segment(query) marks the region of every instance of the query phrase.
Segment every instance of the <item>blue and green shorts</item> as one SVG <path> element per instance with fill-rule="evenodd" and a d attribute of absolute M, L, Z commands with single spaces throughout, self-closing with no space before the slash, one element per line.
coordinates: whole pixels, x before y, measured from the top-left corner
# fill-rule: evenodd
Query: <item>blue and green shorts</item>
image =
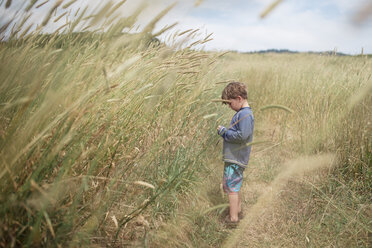
<path fill-rule="evenodd" d="M 244 167 L 242 167 L 236 164 L 229 163 L 225 163 L 224 169 L 223 182 L 223 188 L 225 193 L 238 193 L 240 190 L 242 184 Z"/>

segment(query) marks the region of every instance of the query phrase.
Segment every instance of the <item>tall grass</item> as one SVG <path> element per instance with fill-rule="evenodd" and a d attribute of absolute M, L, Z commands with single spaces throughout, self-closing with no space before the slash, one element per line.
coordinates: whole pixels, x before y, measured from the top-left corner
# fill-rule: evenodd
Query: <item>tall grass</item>
<path fill-rule="evenodd" d="M 216 181 L 221 181 L 222 164 L 213 157 L 219 157 L 220 149 L 207 151 L 213 155 L 206 161 L 210 170 L 208 175 L 203 175 L 203 181 L 199 187 L 207 190 L 197 189 L 195 195 L 201 195 L 201 199 L 192 201 L 194 207 L 179 210 L 179 215 L 162 230 L 158 231 L 154 240 L 161 239 L 157 244 L 165 243 L 169 246 L 195 246 L 198 242 L 203 246 L 222 246 L 227 237 L 226 246 L 270 247 L 274 246 L 287 247 L 309 246 L 320 247 L 334 246 L 349 247 L 368 247 L 371 224 L 369 216 L 371 199 L 370 172 L 371 164 L 370 155 L 371 134 L 370 129 L 371 109 L 371 93 L 369 89 L 371 76 L 371 61 L 367 58 L 292 54 L 239 54 L 229 53 L 216 62 L 216 75 L 219 82 L 237 79 L 247 83 L 249 101 L 255 113 L 255 140 L 265 142 L 253 146 L 251 161 L 246 173 L 243 191 L 246 202 L 246 218 L 238 229 L 229 236 L 220 222 L 213 222 L 221 215 L 218 206 L 228 201 L 220 196 Z M 320 165 L 311 159 L 305 159 L 298 161 L 297 157 L 322 156 L 329 153 L 335 154 L 337 158 L 331 167 L 291 178 L 286 182 L 282 182 L 278 176 L 287 173 L 282 165 L 290 158 L 295 159 L 294 170 L 311 170 Z M 220 108 L 221 117 L 216 122 L 228 121 L 233 113 Z M 252 182 L 257 183 L 263 193 L 252 197 Z M 197 217 L 199 221 L 194 221 L 197 225 L 193 230 L 188 223 Z M 217 92 L 222 91 L 224 84 L 216 83 Z M 208 230 L 209 234 L 199 234 L 201 230 Z"/>
<path fill-rule="evenodd" d="M 249 211 L 253 211 L 258 207 L 262 208 L 241 231 L 236 242 L 241 245 L 254 247 L 267 246 L 297 247 L 307 245 L 318 247 L 336 246 L 347 247 L 368 247 L 370 243 L 371 222 L 370 217 L 371 192 L 371 116 L 371 60 L 366 58 L 310 55 L 247 55 L 231 54 L 224 58 L 228 71 L 234 71 L 250 86 L 252 106 L 256 109 L 269 104 L 284 106 L 294 111 L 291 115 L 281 111 L 266 109 L 261 113 L 256 111 L 256 136 L 265 136 L 280 146 L 270 150 L 288 158 L 306 155 L 333 153 L 337 155 L 337 162 L 332 168 L 319 171 L 314 177 L 310 174 L 301 179 L 296 177 L 285 186 L 281 186 L 281 191 L 276 196 L 275 201 L 264 206 L 255 204 Z M 255 156 L 274 158 L 272 154 L 262 155 L 259 149 Z M 271 181 L 277 179 L 277 174 L 273 174 Z M 268 165 L 265 170 L 273 170 Z M 280 176 L 281 168 L 276 168 Z M 268 135 L 267 127 L 272 132 Z M 262 166 L 262 164 L 250 166 Z"/>
<path fill-rule="evenodd" d="M 134 27 L 136 18 L 141 13 L 142 7 L 129 17 L 117 18 L 115 14 L 118 7 L 110 2 L 89 17 L 83 10 L 75 21 L 48 35 L 16 27 L 7 41 L 0 44 L 0 126 L 0 185 L 0 242 L 1 246 L 77 246 L 97 244 L 103 246 L 144 245 L 189 246 L 220 246 L 228 234 L 218 219 L 221 210 L 205 211 L 225 202 L 219 192 L 220 168 L 220 142 L 214 130 L 217 124 L 227 123 L 233 114 L 210 100 L 218 98 L 227 81 L 236 80 L 247 83 L 249 100 L 256 117 L 255 140 L 264 141 L 252 155 L 252 166 L 257 166 L 254 153 L 268 156 L 278 153 L 279 159 L 323 153 L 336 153 L 339 163 L 316 183 L 310 180 L 306 189 L 297 193 L 317 191 L 318 202 L 310 201 L 309 206 L 319 210 L 315 216 L 332 215 L 339 209 L 346 209 L 343 213 L 356 213 L 359 220 L 367 216 L 363 206 L 371 202 L 371 60 L 366 57 L 344 57 L 309 55 L 256 55 L 207 53 L 192 48 L 209 40 L 209 36 L 195 40 L 196 30 L 178 31 L 169 36 L 169 46 L 158 42 L 153 30 L 156 23 L 169 9 L 162 12 L 139 33 L 128 34 L 121 31 Z M 365 238 L 359 244 L 366 244 L 365 236 L 370 230 L 370 222 L 363 222 L 362 228 L 350 233 L 346 231 L 352 220 L 341 216 L 336 224 L 327 218 L 328 231 L 345 241 L 341 244 L 353 244 L 353 236 Z M 273 180 L 281 169 L 265 167 L 266 181 Z M 291 228 L 287 233 L 296 237 L 277 244 L 302 244 Z M 99 31 L 75 33 L 89 26 L 96 25 Z M 355 196 L 350 202 L 342 201 L 341 197 L 348 194 Z M 320 222 L 310 222 L 306 225 L 319 224 L 319 236 L 323 230 Z M 52 8 L 68 8 L 72 1 L 58 6 Z M 326 239 L 317 245 L 333 244 Z M 1 30 L 6 33 L 13 25 L 8 25 Z M 275 130 L 267 136 L 267 128 Z M 338 198 L 331 205 L 329 200 Z"/>
<path fill-rule="evenodd" d="M 15 34 L 1 44 L 0 66 L 1 138 L 1 211 L 1 246 L 56 246 L 68 244 L 74 246 L 93 243 L 122 244 L 136 240 L 136 225 L 137 218 L 142 217 L 142 223 L 155 222 L 172 214 L 175 202 L 171 196 L 187 190 L 187 186 L 193 183 L 195 170 L 199 168 L 203 159 L 209 128 L 205 128 L 213 119 L 201 118 L 212 112 L 206 106 L 212 96 L 207 90 L 208 82 L 200 75 L 207 74 L 207 66 L 215 60 L 214 55 L 189 49 L 178 50 L 155 42 L 151 33 L 156 23 L 168 10 L 158 15 L 140 34 L 122 34 L 123 27 L 131 28 L 138 13 L 130 17 L 121 19 L 102 33 L 73 33 L 75 27 L 82 24 L 84 14 L 62 32 L 45 35 L 34 32 L 20 37 Z M 94 16 L 93 24 L 100 22 L 107 12 L 113 12 L 117 6 L 106 6 Z M 50 14 L 62 3 L 57 1 Z M 49 21 L 49 15 L 42 25 Z"/>

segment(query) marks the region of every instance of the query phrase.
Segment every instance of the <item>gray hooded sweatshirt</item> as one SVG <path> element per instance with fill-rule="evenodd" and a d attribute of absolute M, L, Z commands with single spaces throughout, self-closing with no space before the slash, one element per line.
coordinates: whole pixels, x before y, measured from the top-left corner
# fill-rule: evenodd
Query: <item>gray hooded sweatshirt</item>
<path fill-rule="evenodd" d="M 246 145 L 254 140 L 253 139 L 254 119 L 252 111 L 250 107 L 244 107 L 239 110 L 233 117 L 231 122 L 229 128 L 223 127 L 219 129 L 218 134 L 224 138 L 223 147 L 223 161 L 230 163 L 233 163 L 245 168 L 248 164 L 249 159 L 251 150 L 251 145 Z"/>

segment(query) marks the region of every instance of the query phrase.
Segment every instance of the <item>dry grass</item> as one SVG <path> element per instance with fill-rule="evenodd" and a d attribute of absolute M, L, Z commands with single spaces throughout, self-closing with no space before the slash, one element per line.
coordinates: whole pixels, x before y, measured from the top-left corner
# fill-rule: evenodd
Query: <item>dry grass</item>
<path fill-rule="evenodd" d="M 178 195 L 188 190 L 195 180 L 193 171 L 199 167 L 205 155 L 204 149 L 209 131 L 206 127 L 216 118 L 205 106 L 211 98 L 211 92 L 205 91 L 208 86 L 201 76 L 207 74 L 207 66 L 219 56 L 191 50 L 179 50 L 152 42 L 151 28 L 166 12 L 162 12 L 144 32 L 131 35 L 121 33 L 122 28 L 134 24 L 127 18 L 121 19 L 105 33 L 72 33 L 81 24 L 91 24 L 81 13 L 80 23 L 65 28 L 62 34 L 40 35 L 36 33 L 28 34 L 20 41 L 15 33 L 9 41 L 1 45 L 0 74 L 3 80 L 0 86 L 1 112 L 1 203 L 1 246 L 44 246 L 69 244 L 75 246 L 97 243 L 119 244 L 138 241 L 142 236 L 137 234 L 138 218 L 143 217 L 142 223 L 157 223 L 171 215 L 176 206 L 174 202 Z M 106 17 L 102 13 L 106 11 L 113 12 L 117 6 L 107 6 L 105 10 L 98 10 L 95 21 Z M 49 13 L 61 6 L 59 0 Z M 200 141 L 195 147 L 195 139 Z"/>
<path fill-rule="evenodd" d="M 133 27 L 142 7 L 130 17 L 112 20 L 119 6 L 109 3 L 92 18 L 81 13 L 79 21 L 63 27 L 58 32 L 48 36 L 32 33 L 16 25 L 9 42 L 0 44 L 0 155 L 1 201 L 0 216 L 0 246 L 109 246 L 132 245 L 144 246 L 219 247 L 231 233 L 224 228 L 219 218 L 223 208 L 212 208 L 225 203 L 219 188 L 222 166 L 220 159 L 221 142 L 215 132 L 215 126 L 228 123 L 233 113 L 212 100 L 219 97 L 224 85 L 232 80 L 245 82 L 249 88 L 248 96 L 256 118 L 255 140 L 254 148 L 250 167 L 246 173 L 246 191 L 252 184 L 251 195 L 245 196 L 247 208 L 267 204 L 263 200 L 269 191 L 257 189 L 283 180 L 277 192 L 280 198 L 271 198 L 275 207 L 264 213 L 260 222 L 252 221 L 247 227 L 243 243 L 248 246 L 263 244 L 268 246 L 297 245 L 327 246 L 368 245 L 371 226 L 370 218 L 371 166 L 371 101 L 370 86 L 372 62 L 366 57 L 338 57 L 300 54 L 296 55 L 249 55 L 230 53 L 215 54 L 190 49 L 193 45 L 210 40 L 209 36 L 196 40 L 197 30 L 175 32 L 169 46 L 153 42 L 152 29 L 156 22 L 168 9 L 158 15 L 148 26 L 145 33 L 122 34 L 120 30 Z M 335 154 L 339 162 L 317 180 L 291 181 L 281 173 L 286 160 L 306 156 L 322 157 L 326 153 Z M 111 25 L 105 33 L 73 33 L 74 29 L 100 23 Z M 67 8 L 76 2 L 71 1 L 62 6 L 59 0 L 53 8 Z M 252 211 L 249 220 L 261 218 Z"/>
<path fill-rule="evenodd" d="M 370 214 L 370 168 L 370 148 L 371 136 L 369 120 L 371 116 L 369 91 L 352 107 L 347 99 L 354 99 L 364 87 L 368 87 L 371 73 L 370 66 L 372 61 L 356 57 L 327 57 L 316 55 L 251 55 L 229 54 L 217 63 L 217 71 L 223 71 L 218 76 L 225 80 L 236 77 L 248 84 L 250 104 L 254 110 L 256 120 L 255 139 L 266 142 L 254 145 L 249 168 L 245 171 L 245 183 L 243 187 L 243 196 L 247 218 L 244 226 L 235 233 L 227 230 L 221 224 L 213 224 L 216 235 L 228 231 L 230 236 L 221 236 L 207 244 L 200 242 L 209 247 L 220 246 L 224 243 L 233 247 L 231 240 L 238 243 L 235 247 L 270 247 L 274 246 L 287 247 L 309 246 L 314 247 L 348 247 L 353 246 L 368 247 L 370 241 L 368 235 L 371 229 Z M 196 205 L 190 206 L 190 211 L 195 208 L 205 209 L 207 218 L 221 214 L 218 207 L 212 211 L 207 211 L 228 201 L 220 196 L 217 184 L 221 179 L 222 163 L 218 160 L 220 147 L 211 152 L 216 156 L 206 163 L 210 174 L 201 187 L 206 189 L 196 195 L 202 194 L 207 201 L 196 200 Z M 336 155 L 337 161 L 332 168 L 310 170 L 321 163 L 307 159 L 299 160 L 302 156 L 321 157 L 330 151 Z M 284 173 L 289 159 L 293 159 L 293 169 L 308 169 L 293 179 Z M 189 232 L 198 233 L 198 227 L 192 231 L 180 227 L 166 234 L 163 240 L 173 236 L 175 232 L 184 234 Z M 184 242 L 174 243 L 169 246 L 190 247 L 196 244 L 187 239 L 179 238 Z M 233 113 L 221 108 L 225 113 L 216 122 L 228 122 Z M 174 221 L 184 218 L 182 214 L 175 216 Z M 264 107 L 280 105 L 279 109 Z M 347 198 L 350 193 L 355 197 Z M 191 204 L 189 199 L 185 204 Z M 262 107 L 266 111 L 259 111 Z"/>
<path fill-rule="evenodd" d="M 334 155 L 327 154 L 325 155 L 321 155 L 310 157 L 299 158 L 295 160 L 287 162 L 272 182 L 267 186 L 267 190 L 259 196 L 256 203 L 245 211 L 249 213 L 247 213 L 244 220 L 242 220 L 237 229 L 225 242 L 224 247 L 236 247 L 241 241 L 242 237 L 246 237 L 246 233 L 249 227 L 257 228 L 256 224 L 262 221 L 262 215 L 276 207 L 274 203 L 280 199 L 278 196 L 283 190 L 284 186 L 291 178 L 295 178 L 298 180 L 303 177 L 304 174 L 309 174 L 313 171 L 326 168 L 329 168 L 336 163 Z M 248 238 L 248 244 L 250 241 Z M 259 244 L 259 242 L 255 245 Z"/>

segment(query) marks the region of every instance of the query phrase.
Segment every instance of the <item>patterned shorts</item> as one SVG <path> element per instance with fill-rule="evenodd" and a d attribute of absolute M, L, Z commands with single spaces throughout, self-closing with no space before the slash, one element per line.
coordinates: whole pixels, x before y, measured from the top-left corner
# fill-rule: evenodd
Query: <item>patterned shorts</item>
<path fill-rule="evenodd" d="M 224 169 L 223 182 L 223 188 L 225 193 L 235 193 L 239 192 L 242 184 L 244 168 L 236 164 L 229 163 L 225 163 Z"/>

